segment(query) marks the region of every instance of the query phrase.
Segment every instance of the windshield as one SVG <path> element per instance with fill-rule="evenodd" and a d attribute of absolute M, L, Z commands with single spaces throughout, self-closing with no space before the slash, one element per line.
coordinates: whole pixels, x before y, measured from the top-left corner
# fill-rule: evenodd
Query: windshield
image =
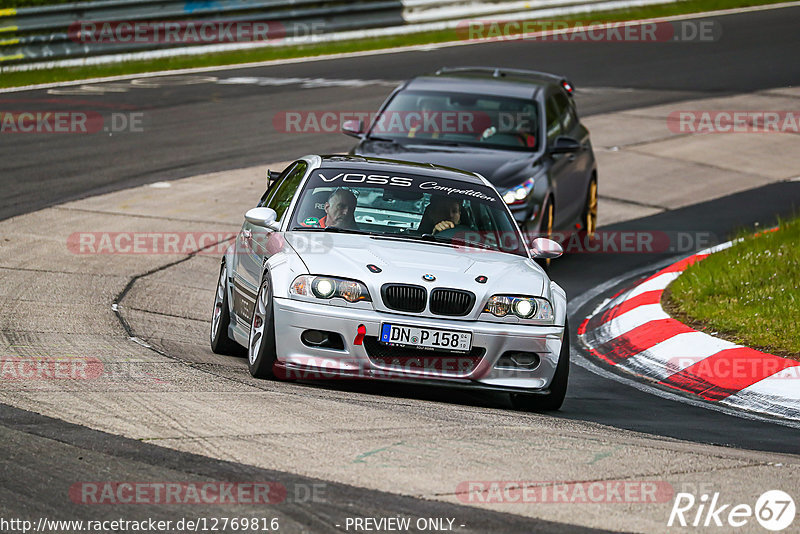
<path fill-rule="evenodd" d="M 529 100 L 483 95 L 458 94 L 426 91 L 402 91 L 395 95 L 384 111 L 377 116 L 367 137 L 389 139 L 399 142 L 414 140 L 434 144 L 453 144 L 500 148 L 524 151 L 535 151 L 539 149 L 539 114 L 535 101 Z"/>
<path fill-rule="evenodd" d="M 516 254 L 527 257 L 527 250 L 515 223 L 508 213 L 502 200 L 493 189 L 483 185 L 430 177 L 404 174 L 367 174 L 351 170 L 319 169 L 312 173 L 303 190 L 289 225 L 290 230 L 331 231 L 371 234 L 380 237 L 429 241 L 454 245 L 462 245 Z"/>

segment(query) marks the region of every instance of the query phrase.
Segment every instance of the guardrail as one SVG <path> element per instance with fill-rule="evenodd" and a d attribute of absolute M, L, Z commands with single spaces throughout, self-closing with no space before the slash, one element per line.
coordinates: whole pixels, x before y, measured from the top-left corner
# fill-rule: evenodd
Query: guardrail
<path fill-rule="evenodd" d="M 80 3 L 8 10 L 0 18 L 0 61 L 4 63 L 34 61 L 180 46 L 249 39 L 275 40 L 308 32 L 332 32 L 363 27 L 379 27 L 404 24 L 400 0 L 367 0 L 359 2 L 321 2 L 317 0 L 230 0 L 212 1 L 160 0 L 109 0 L 95 3 Z"/>
<path fill-rule="evenodd" d="M 329 41 L 341 38 L 372 37 L 455 27 L 451 22 L 467 18 L 532 17 L 673 2 L 678 0 L 583 0 L 495 1 L 477 0 L 468 3 L 454 0 L 186 0 L 103 0 L 96 2 L 84 2 L 15 9 L 0 9 L 0 71 L 87 64 L 80 59 L 94 58 L 93 64 L 133 59 L 207 53 L 233 49 Z"/>

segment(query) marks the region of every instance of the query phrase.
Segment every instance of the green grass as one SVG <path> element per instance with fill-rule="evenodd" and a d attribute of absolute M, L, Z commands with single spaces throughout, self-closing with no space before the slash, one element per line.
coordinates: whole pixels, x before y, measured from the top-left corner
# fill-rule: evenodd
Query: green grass
<path fill-rule="evenodd" d="M 681 319 L 685 319 L 696 329 L 699 325 L 704 331 L 715 332 L 733 342 L 800 360 L 800 229 L 800 217 L 782 222 L 778 231 L 744 237 L 742 242 L 715 254 L 691 266 L 671 284 L 665 296 L 665 306 L 670 313 Z"/>
<path fill-rule="evenodd" d="M 51 5 L 69 3 L 73 3 L 77 0 L 0 0 L 0 9 L 9 8 L 15 8 L 34 7 Z M 82 2 L 88 1 L 89 2 L 95 2 L 101 0 L 78 0 Z"/>
<path fill-rule="evenodd" d="M 462 37 L 454 30 L 433 31 L 400 36 L 288 47 L 268 47 L 256 49 L 203 55 L 156 59 L 87 67 L 65 68 L 20 72 L 0 72 L 0 87 L 8 87 L 129 74 L 186 68 L 237 64 L 282 59 L 391 48 L 404 46 L 455 41 Z M 688 0 L 676 3 L 632 9 L 582 14 L 560 18 L 570 20 L 605 21 L 609 22 L 645 18 L 659 17 L 713 10 L 777 3 L 782 0 Z"/>

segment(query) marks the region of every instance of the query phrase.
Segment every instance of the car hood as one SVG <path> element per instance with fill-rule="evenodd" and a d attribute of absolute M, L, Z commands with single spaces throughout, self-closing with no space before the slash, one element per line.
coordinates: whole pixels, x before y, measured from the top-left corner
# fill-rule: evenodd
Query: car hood
<path fill-rule="evenodd" d="M 378 310 L 382 308 L 376 297 L 384 283 L 400 283 L 424 286 L 429 290 L 438 287 L 466 289 L 475 293 L 479 302 L 494 294 L 507 294 L 544 295 L 549 289 L 549 280 L 541 269 L 529 258 L 504 253 L 399 239 L 377 238 L 365 235 L 317 233 L 297 231 L 285 233 L 287 242 L 296 250 L 311 274 L 325 275 L 356 279 L 366 284 Z M 374 265 L 382 270 L 378 273 L 372 273 L 366 265 Z M 433 275 L 436 279 L 430 282 L 423 280 L 423 275 Z M 481 276 L 486 277 L 486 283 L 478 283 L 476 279 Z"/>
<path fill-rule="evenodd" d="M 429 145 L 399 144 L 389 142 L 365 140 L 353 150 L 353 154 L 368 157 L 378 157 L 446 166 L 478 173 L 485 177 L 496 187 L 502 189 L 516 186 L 535 173 L 534 165 L 536 158 L 533 154 L 509 150 L 469 147 L 434 147 Z"/>

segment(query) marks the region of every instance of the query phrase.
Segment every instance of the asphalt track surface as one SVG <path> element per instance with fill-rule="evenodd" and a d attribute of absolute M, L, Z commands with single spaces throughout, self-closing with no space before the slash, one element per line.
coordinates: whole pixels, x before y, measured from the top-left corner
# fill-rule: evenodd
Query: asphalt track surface
<path fill-rule="evenodd" d="M 158 88 L 141 88 L 101 94 L 53 95 L 44 90 L 0 95 L 0 110 L 89 110 L 101 112 L 144 112 L 146 134 L 93 135 L 5 136 L 0 145 L 0 183 L 3 193 L 0 203 L 0 219 L 74 199 L 151 182 L 290 159 L 311 151 L 319 153 L 349 150 L 352 140 L 342 135 L 288 135 L 274 130 L 271 120 L 276 112 L 302 109 L 374 111 L 391 87 L 370 85 L 363 87 L 299 89 L 297 85 L 274 86 L 197 84 L 172 86 L 168 83 Z M 445 66 L 492 65 L 543 70 L 568 75 L 577 87 L 602 87 L 638 90 L 585 95 L 579 105 L 583 115 L 676 101 L 795 85 L 800 79 L 800 64 L 795 60 L 800 49 L 797 33 L 800 8 L 786 8 L 718 17 L 722 37 L 716 42 L 678 43 L 559 43 L 512 41 L 238 70 L 209 73 L 219 78 L 239 76 L 250 77 L 401 80 Z"/>
<path fill-rule="evenodd" d="M 352 140 L 340 135 L 289 135 L 274 131 L 271 118 L 278 111 L 301 109 L 375 109 L 391 87 L 383 84 L 308 89 L 286 86 L 198 84 L 168 85 L 99 94 L 52 95 L 42 90 L 0 95 L 4 110 L 79 109 L 145 111 L 147 132 L 115 135 L 4 136 L 0 145 L 1 220 L 61 202 L 140 184 L 288 159 L 310 152 L 347 151 Z M 567 73 L 578 87 L 611 88 L 581 95 L 579 105 L 584 115 L 696 98 L 796 85 L 800 79 L 799 7 L 721 17 L 722 39 L 715 43 L 537 43 L 516 41 L 211 73 L 217 77 L 247 77 L 399 80 L 446 65 L 494 64 Z M 4 515 L 44 515 L 64 509 L 63 496 L 49 500 L 48 493 L 54 488 L 92 473 L 86 466 L 106 466 L 98 478 L 176 480 L 175 472 L 224 480 L 284 480 L 290 483 L 310 483 L 307 479 L 170 451 L 3 406 L 0 416 L 4 482 L 0 487 L 0 511 Z M 587 421 L 678 439 L 756 450 L 800 453 L 797 429 L 734 417 L 654 396 L 591 373 L 573 364 L 568 398 L 558 417 Z M 282 520 L 317 532 L 330 527 L 332 519 L 358 510 L 359 515 L 411 512 L 415 515 L 456 516 L 475 531 L 529 532 L 552 530 L 555 524 L 440 503 L 423 501 L 345 486 L 330 485 L 328 506 L 294 503 L 280 511 Z M 741 228 L 774 223 L 778 215 L 789 215 L 798 208 L 800 183 L 779 183 L 694 206 L 616 225 L 609 229 L 709 231 L 723 240 Z M 666 259 L 668 255 L 591 254 L 567 256 L 556 262 L 551 274 L 573 298 L 610 279 Z M 382 393 L 469 404 L 494 401 L 477 395 L 380 386 Z M 589 301 L 571 317 L 572 330 L 595 302 Z M 168 510 L 142 509 L 142 516 L 175 515 Z M 86 513 L 94 519 L 114 511 L 97 507 Z M 375 393 L 379 389 L 365 384 L 351 389 Z"/>

